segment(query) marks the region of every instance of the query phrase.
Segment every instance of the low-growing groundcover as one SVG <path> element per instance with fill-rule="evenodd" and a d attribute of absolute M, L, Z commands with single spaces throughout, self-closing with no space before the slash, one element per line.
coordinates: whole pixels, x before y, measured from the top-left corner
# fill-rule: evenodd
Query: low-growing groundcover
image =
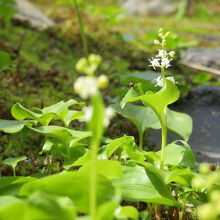
<path fill-rule="evenodd" d="M 15 120 L 0 120 L 0 131 L 7 133 L 37 134 L 44 136 L 44 145 L 39 153 L 45 156 L 45 164 L 40 173 L 34 173 L 30 176 L 16 176 L 16 165 L 22 161 L 28 162 L 28 158 L 24 157 L 16 158 L 6 158 L 1 162 L 12 168 L 14 176 L 0 178 L 0 218 L 4 220 L 13 219 L 81 219 L 103 220 L 116 219 L 218 219 L 220 212 L 220 171 L 217 166 L 211 170 L 208 164 L 203 164 L 198 168 L 193 154 L 187 142 L 192 130 L 192 120 L 188 115 L 170 110 L 168 106 L 179 99 L 178 82 L 172 77 L 166 77 L 164 71 L 170 67 L 170 61 L 175 55 L 174 51 L 166 51 L 166 38 L 170 35 L 160 28 L 158 38 L 153 42 L 160 48 L 157 56 L 149 61 L 151 67 L 161 69 L 161 75 L 156 78 L 156 90 L 151 91 L 140 83 L 134 84 L 120 102 L 105 108 L 101 93 L 108 85 L 108 78 L 105 74 L 95 78 L 95 73 L 103 59 L 98 55 L 92 54 L 79 60 L 76 66 L 77 71 L 85 75 L 78 78 L 74 84 L 74 89 L 85 102 L 73 99 L 62 101 L 48 107 L 28 109 L 19 103 L 14 104 L 11 110 L 11 114 Z M 139 141 L 137 145 L 133 136 L 124 136 L 114 139 L 107 138 L 103 133 L 107 131 L 111 119 L 116 112 L 129 119 L 136 126 L 139 133 Z M 143 134 L 148 128 L 161 129 L 162 139 L 161 150 L 156 152 L 143 150 Z M 69 125 L 74 120 L 85 121 L 88 129 L 82 130 L 72 130 Z M 183 139 L 167 144 L 167 133 L 168 129 L 178 134 Z"/>

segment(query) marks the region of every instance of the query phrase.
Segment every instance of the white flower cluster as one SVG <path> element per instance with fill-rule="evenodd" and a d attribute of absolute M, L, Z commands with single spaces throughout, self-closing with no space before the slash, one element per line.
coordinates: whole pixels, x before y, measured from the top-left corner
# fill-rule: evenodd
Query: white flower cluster
<path fill-rule="evenodd" d="M 166 45 L 166 41 L 165 39 L 169 34 L 169 32 L 167 32 L 164 36 L 162 33 L 162 29 L 160 29 L 159 32 L 159 37 L 161 38 L 161 42 L 158 40 L 154 40 L 154 44 L 163 46 L 161 51 L 160 49 L 158 55 L 156 55 L 156 58 L 149 59 L 150 63 L 150 67 L 151 65 L 155 70 L 158 67 L 163 68 L 161 67 L 167 68 L 171 66 L 170 63 L 176 52 L 172 51 L 168 53 L 165 51 L 164 46 Z"/>
<path fill-rule="evenodd" d="M 158 67 L 162 67 L 167 68 L 171 66 L 170 63 L 172 59 L 170 59 L 171 56 L 171 58 L 176 54 L 174 53 L 176 52 L 172 51 L 167 54 L 167 52 L 162 50 L 159 50 L 158 56 L 157 54 L 156 57 L 158 58 L 153 58 L 150 60 L 149 58 L 150 63 L 150 67 L 151 65 L 155 70 Z"/>
<path fill-rule="evenodd" d="M 93 76 L 98 66 L 101 62 L 102 58 L 98 55 L 92 54 L 87 58 L 82 58 L 77 62 L 76 67 L 77 71 L 81 73 L 85 73 L 89 76 L 81 77 L 79 77 L 74 84 L 74 88 L 75 92 L 79 94 L 83 99 L 86 99 L 93 95 L 95 95 L 98 91 L 98 89 L 102 89 L 107 87 L 109 82 L 108 77 L 105 75 L 101 75 L 101 76 L 97 78 Z"/>
<path fill-rule="evenodd" d="M 105 109 L 104 116 L 103 126 L 105 127 L 109 127 L 108 126 L 112 117 L 114 117 L 115 113 L 113 109 L 110 107 L 109 107 Z M 85 107 L 82 109 L 84 113 L 84 115 L 81 119 L 81 121 L 84 121 L 89 122 L 91 120 L 93 113 L 93 107 L 91 106 L 87 106 L 89 107 Z"/>
<path fill-rule="evenodd" d="M 154 80 L 157 82 L 156 86 L 162 87 L 163 85 L 163 78 L 160 76 L 159 76 Z M 171 77 L 167 77 L 165 78 L 171 81 L 175 84 L 176 84 L 174 77 L 173 76 Z"/>

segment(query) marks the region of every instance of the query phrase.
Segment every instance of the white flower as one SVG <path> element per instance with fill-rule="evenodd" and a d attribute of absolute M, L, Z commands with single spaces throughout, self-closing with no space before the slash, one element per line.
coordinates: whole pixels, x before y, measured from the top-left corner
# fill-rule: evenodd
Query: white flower
<path fill-rule="evenodd" d="M 157 56 L 155 57 L 161 57 L 162 59 L 164 53 L 166 57 L 167 53 L 168 52 L 161 50 L 159 50 L 159 52 Z"/>
<path fill-rule="evenodd" d="M 163 85 L 163 78 L 160 76 L 159 76 L 155 79 L 157 83 L 156 86 L 162 87 Z M 171 77 L 166 77 L 166 79 L 171 81 L 175 84 L 177 84 L 177 82 L 175 82 L 175 80 L 173 76 Z"/>
<path fill-rule="evenodd" d="M 84 121 L 89 122 L 91 120 L 93 113 L 93 107 L 91 106 L 87 106 L 89 107 L 83 107 L 82 111 L 84 112 L 84 115 L 81 119 L 81 121 Z"/>
<path fill-rule="evenodd" d="M 89 77 L 89 76 L 87 77 L 79 77 L 76 81 L 74 85 L 74 88 L 76 92 L 77 93 L 83 98 L 85 99 L 92 95 L 96 94 L 98 92 L 97 79 L 93 77 Z"/>
<path fill-rule="evenodd" d="M 160 76 L 159 76 L 155 79 L 157 83 L 156 86 L 162 87 L 163 85 L 163 78 Z"/>
<path fill-rule="evenodd" d="M 105 114 L 103 123 L 106 128 L 109 124 L 110 122 L 110 120 L 115 114 L 114 110 L 110 107 L 109 107 L 105 109 Z"/>
<path fill-rule="evenodd" d="M 170 67 L 171 66 L 170 63 L 171 59 L 170 61 L 168 58 L 162 58 L 161 62 L 161 66 L 162 66 L 166 68 Z"/>
<path fill-rule="evenodd" d="M 161 43 L 157 40 L 154 40 L 154 44 L 157 45 Z"/>
<path fill-rule="evenodd" d="M 149 60 L 151 64 L 150 66 L 151 66 L 155 69 L 157 68 L 155 67 L 160 67 L 159 59 L 160 61 L 160 59 L 155 58 L 151 60 Z"/>
<path fill-rule="evenodd" d="M 115 114 L 114 110 L 111 108 L 109 107 L 104 110 L 104 115 L 103 126 L 106 127 L 109 125 L 110 121 L 110 120 Z M 91 106 L 87 106 L 89 107 L 85 107 L 81 110 L 84 112 L 84 116 L 79 120 L 89 122 L 91 120 L 93 113 L 93 107 Z"/>

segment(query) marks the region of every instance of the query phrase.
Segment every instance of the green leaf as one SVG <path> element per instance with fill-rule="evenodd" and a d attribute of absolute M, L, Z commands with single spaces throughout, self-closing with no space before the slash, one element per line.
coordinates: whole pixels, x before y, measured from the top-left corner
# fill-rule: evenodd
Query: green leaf
<path fill-rule="evenodd" d="M 30 120 L 17 121 L 13 120 L 0 120 L 0 131 L 2 131 L 6 133 L 16 133 L 20 131 L 25 127 L 23 126 L 32 126 L 32 125 L 37 123 L 36 121 Z"/>
<path fill-rule="evenodd" d="M 117 161 L 109 160 L 97 160 L 96 166 L 96 171 L 97 173 L 106 177 L 109 179 L 116 179 L 121 177 L 122 175 L 122 170 L 121 163 Z M 80 170 L 80 172 L 90 172 L 91 168 L 91 163 L 87 163 L 87 164 L 83 166 Z"/>
<path fill-rule="evenodd" d="M 154 169 L 152 172 L 152 168 L 146 169 L 146 172 L 144 167 L 138 166 L 123 166 L 123 173 L 122 178 L 113 181 L 113 183 L 120 191 L 122 193 L 123 199 L 130 201 L 140 202 L 140 201 L 144 202 L 148 202 L 152 203 L 161 204 L 172 206 L 179 206 L 167 189 L 162 177 L 157 173 L 159 172 L 154 173 L 155 171 Z M 148 172 L 148 175 L 145 173 Z"/>
<path fill-rule="evenodd" d="M 142 87 L 143 88 L 149 90 L 147 91 L 151 90 L 152 91 L 157 89 L 155 86 L 156 81 L 155 80 L 157 77 L 161 75 L 161 73 L 159 73 L 152 71 L 143 71 L 145 72 L 131 73 L 127 74 L 123 74 L 119 73 L 120 74 L 115 74 L 111 77 L 114 78 L 115 78 L 119 80 L 121 84 L 125 85 L 129 85 L 130 81 L 131 82 L 135 84 L 141 83 Z"/>
<path fill-rule="evenodd" d="M 99 206 L 96 214 L 96 220 L 112 220 L 114 219 L 114 215 L 115 211 L 118 206 L 118 202 L 116 201 L 111 201 L 107 202 Z"/>
<path fill-rule="evenodd" d="M 188 141 L 189 138 L 192 132 L 193 122 L 192 123 L 192 118 L 188 115 L 184 113 L 177 112 L 169 109 L 167 109 L 167 125 L 169 130 L 175 133 L 181 137 L 184 139 L 182 140 Z"/>
<path fill-rule="evenodd" d="M 9 67 L 11 64 L 11 59 L 9 54 L 5 52 L 0 50 L 0 71 L 4 70 L 4 69 Z"/>
<path fill-rule="evenodd" d="M 190 168 L 186 168 L 188 169 L 177 169 L 169 171 L 161 170 L 162 173 L 164 177 L 165 183 L 168 184 L 172 182 L 178 183 L 182 185 L 189 186 L 190 186 L 192 178 L 192 174 Z"/>
<path fill-rule="evenodd" d="M 9 195 L 5 196 L 0 196 L 0 211 L 9 205 L 17 202 L 20 201 L 19 199 L 13 196 L 7 196 Z"/>
<path fill-rule="evenodd" d="M 33 119 L 38 121 L 43 125 L 48 125 L 52 119 L 59 119 L 63 120 L 65 124 L 69 124 L 71 122 L 71 118 L 73 117 L 73 112 L 69 113 L 69 116 L 68 113 L 68 107 L 69 107 L 76 104 L 81 106 L 85 104 L 84 103 L 80 103 L 73 99 L 70 100 L 66 102 L 62 101 L 53 105 L 46 107 L 42 109 L 34 109 L 38 111 L 36 112 L 31 111 L 25 108 L 20 104 L 18 103 L 13 106 L 11 112 L 13 117 L 18 120 L 22 120 L 26 118 Z"/>
<path fill-rule="evenodd" d="M 12 219 L 35 219 L 36 217 L 39 219 L 51 219 L 58 220 L 60 219 L 71 220 L 75 219 L 76 215 L 76 209 L 74 206 L 72 201 L 67 197 L 58 197 L 41 192 L 38 191 L 34 193 L 26 200 L 17 199 L 13 197 L 9 197 L 5 198 L 7 203 L 2 207 L 0 209 L 0 213 L 1 219 L 5 220 Z M 0 204 L 1 202 L 1 196 L 0 198 Z"/>
<path fill-rule="evenodd" d="M 36 180 L 35 178 L 31 177 L 4 177 L 0 178 L 0 195 L 18 195 L 21 187 L 26 183 L 29 182 Z"/>
<path fill-rule="evenodd" d="M 117 112 L 134 123 L 140 133 L 143 134 L 147 128 L 160 129 L 161 127 L 160 122 L 158 118 L 154 112 L 150 107 L 146 107 L 132 104 L 131 103 L 127 103 L 124 108 L 124 109 L 121 108 L 119 104 L 114 104 L 110 106 Z M 177 134 L 185 140 L 187 141 L 189 138 L 192 132 L 192 120 L 190 116 L 186 114 L 177 112 L 169 109 L 167 111 L 167 123 L 168 129 Z"/>
<path fill-rule="evenodd" d="M 59 115 L 60 119 L 64 122 L 65 126 L 68 127 L 71 121 L 78 119 L 80 119 L 83 115 L 84 113 L 81 111 L 70 110 L 65 114 L 61 114 Z"/>
<path fill-rule="evenodd" d="M 179 141 L 176 141 L 170 144 L 165 147 L 164 165 L 174 165 L 188 167 L 195 167 L 196 163 L 195 158 L 191 149 L 189 145 L 185 142 L 180 140 L 179 142 L 180 142 L 184 145 L 180 145 L 174 144 Z M 161 155 L 161 151 L 157 151 L 156 153 L 159 157 Z"/>
<path fill-rule="evenodd" d="M 135 86 L 129 90 L 125 96 L 122 100 L 121 103 L 121 107 L 124 108 L 126 103 L 128 102 L 132 102 L 129 100 L 131 100 L 136 97 L 140 97 L 139 96 L 144 94 L 141 84 L 142 83 L 137 83 L 139 84 L 135 84 Z"/>
<path fill-rule="evenodd" d="M 18 165 L 16 164 L 19 163 L 21 161 L 23 161 L 27 159 L 27 157 L 25 156 L 21 156 L 23 157 L 15 158 L 8 158 L 2 161 L 3 164 L 8 165 L 14 168 Z"/>
<path fill-rule="evenodd" d="M 137 220 L 139 215 L 137 209 L 135 207 L 131 206 L 125 206 L 118 208 L 116 211 L 116 217 L 120 219 L 125 219 L 127 218 Z"/>
<path fill-rule="evenodd" d="M 32 130 L 41 134 L 46 135 L 46 136 L 55 138 L 71 147 L 72 146 L 77 142 L 81 140 L 86 138 L 91 137 L 91 132 L 79 131 L 61 127 L 59 126 L 41 126 L 43 127 L 35 128 L 29 128 Z"/>
<path fill-rule="evenodd" d="M 150 127 L 155 129 L 159 129 L 161 127 L 160 124 L 160 123 L 156 115 L 151 108 L 142 106 L 135 105 L 130 103 L 127 103 L 123 109 L 120 106 L 120 104 L 114 104 L 110 106 L 118 113 L 127 118 L 134 123 L 140 133 L 144 133 L 146 129 Z"/>
<path fill-rule="evenodd" d="M 179 93 L 178 89 L 174 83 L 169 80 L 166 79 L 161 90 L 156 93 L 154 93 L 150 91 L 146 93 L 143 95 L 141 95 L 141 85 L 137 84 L 134 88 L 130 89 L 128 93 L 126 95 L 121 102 L 121 105 L 123 109 L 125 105 L 128 102 L 132 102 L 141 100 L 145 106 L 151 107 L 154 111 L 158 117 L 161 123 L 163 123 L 163 113 L 166 107 L 176 101 L 179 97 Z"/>
<path fill-rule="evenodd" d="M 88 213 L 89 209 L 89 201 L 88 197 L 89 193 L 89 176 L 84 174 L 85 173 L 80 173 L 76 171 L 72 172 L 65 172 L 42 178 L 24 185 L 20 192 L 20 196 L 28 196 L 34 192 L 34 191 L 39 190 L 51 194 L 59 196 L 67 196 L 76 204 L 78 211 L 84 213 Z M 115 190 L 110 181 L 105 178 L 106 177 L 101 176 L 97 176 L 97 204 L 98 206 L 106 202 L 111 200 L 115 195 Z"/>

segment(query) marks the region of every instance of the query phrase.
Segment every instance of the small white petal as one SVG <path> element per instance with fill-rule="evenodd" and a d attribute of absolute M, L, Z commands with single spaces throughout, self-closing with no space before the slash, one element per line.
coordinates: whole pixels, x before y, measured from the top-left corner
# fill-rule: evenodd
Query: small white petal
<path fill-rule="evenodd" d="M 155 79 L 157 83 L 156 86 L 162 87 L 163 85 L 163 78 L 160 76 L 159 76 Z"/>
<path fill-rule="evenodd" d="M 162 58 L 161 63 L 162 66 L 166 68 L 170 67 L 171 66 L 170 63 L 171 60 L 167 59 L 169 58 Z"/>
<path fill-rule="evenodd" d="M 149 66 L 151 66 L 155 69 L 157 68 L 155 67 L 160 67 L 159 59 L 160 61 L 160 59 L 155 58 L 151 60 L 150 61 L 151 65 Z"/>

